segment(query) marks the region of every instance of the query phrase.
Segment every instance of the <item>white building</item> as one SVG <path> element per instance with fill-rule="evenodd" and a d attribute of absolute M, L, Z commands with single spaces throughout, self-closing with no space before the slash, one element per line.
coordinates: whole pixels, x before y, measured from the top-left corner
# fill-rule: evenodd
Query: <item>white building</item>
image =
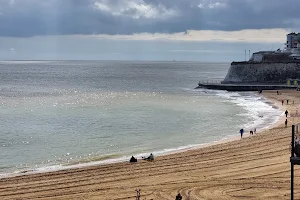
<path fill-rule="evenodd" d="M 287 40 L 285 44 L 286 45 L 284 50 L 282 52 L 279 48 L 277 51 L 261 51 L 253 53 L 249 61 L 256 62 L 278 62 L 296 60 L 300 60 L 300 33 L 296 33 L 292 32 L 294 33 L 289 33 L 287 36 Z"/>
<path fill-rule="evenodd" d="M 292 50 L 297 48 L 299 43 L 300 43 L 300 33 L 297 33 L 297 34 L 293 32 L 294 33 L 289 33 L 287 36 L 287 42 L 285 43 L 286 47 L 285 50 L 288 52 L 293 53 Z"/>

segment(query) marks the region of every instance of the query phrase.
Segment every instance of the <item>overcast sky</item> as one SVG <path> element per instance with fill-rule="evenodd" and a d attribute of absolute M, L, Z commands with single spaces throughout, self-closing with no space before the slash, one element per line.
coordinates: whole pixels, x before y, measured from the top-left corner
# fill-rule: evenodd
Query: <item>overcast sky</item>
<path fill-rule="evenodd" d="M 286 34 L 292 31 L 299 31 L 300 15 L 298 11 L 300 7 L 300 0 L 153 0 L 0 0 L 0 59 L 103 59 L 108 60 L 112 59 L 123 60 L 184 60 L 221 61 L 244 60 L 244 51 L 271 50 L 282 48 L 285 41 Z"/>

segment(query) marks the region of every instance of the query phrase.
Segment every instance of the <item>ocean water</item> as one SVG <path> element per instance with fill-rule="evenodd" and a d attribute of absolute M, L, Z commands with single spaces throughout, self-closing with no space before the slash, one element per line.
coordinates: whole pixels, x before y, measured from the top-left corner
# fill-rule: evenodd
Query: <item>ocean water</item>
<path fill-rule="evenodd" d="M 0 162 L 0 177 L 26 171 L 37 171 L 54 170 L 77 166 L 115 162 L 126 160 L 132 155 L 139 157 L 152 153 L 159 155 L 195 147 L 239 135 L 239 130 L 243 128 L 248 131 L 254 128 L 260 130 L 274 123 L 282 113 L 256 93 L 248 92 L 241 93 L 201 89 L 194 89 L 199 81 L 207 80 L 220 81 L 224 78 L 230 65 L 229 63 L 175 62 L 117 61 L 0 61 L 0 149 L 1 153 Z"/>

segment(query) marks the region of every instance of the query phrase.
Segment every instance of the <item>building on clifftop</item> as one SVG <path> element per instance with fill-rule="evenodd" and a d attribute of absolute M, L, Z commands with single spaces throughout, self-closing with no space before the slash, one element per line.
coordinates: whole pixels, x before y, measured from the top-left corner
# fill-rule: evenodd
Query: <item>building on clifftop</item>
<path fill-rule="evenodd" d="M 296 33 L 292 32 L 294 33 L 289 33 L 287 36 L 287 41 L 286 41 L 284 50 L 277 49 L 279 50 L 275 51 L 261 51 L 253 53 L 250 59 L 249 58 L 249 62 L 282 62 L 294 60 L 300 60 L 300 33 Z"/>

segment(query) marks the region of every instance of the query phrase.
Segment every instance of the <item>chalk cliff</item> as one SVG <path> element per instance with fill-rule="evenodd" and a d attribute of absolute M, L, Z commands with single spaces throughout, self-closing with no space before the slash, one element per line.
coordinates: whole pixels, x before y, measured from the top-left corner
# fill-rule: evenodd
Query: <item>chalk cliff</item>
<path fill-rule="evenodd" d="M 300 79 L 300 62 L 295 60 L 295 61 L 270 62 L 254 62 L 250 61 L 246 62 L 232 62 L 229 70 L 223 82 L 221 83 L 225 84 L 234 83 L 234 84 L 243 83 L 256 83 L 263 84 L 286 83 L 287 79 Z"/>

